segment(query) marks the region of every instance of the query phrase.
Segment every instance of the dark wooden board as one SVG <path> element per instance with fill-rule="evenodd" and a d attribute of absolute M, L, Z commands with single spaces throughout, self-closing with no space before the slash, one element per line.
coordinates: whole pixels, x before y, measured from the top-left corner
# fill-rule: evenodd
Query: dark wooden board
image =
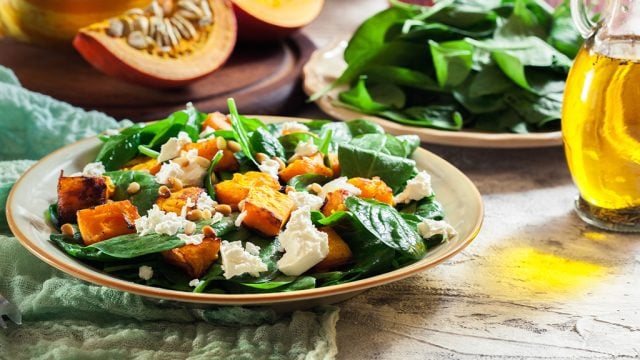
<path fill-rule="evenodd" d="M 302 67 L 314 49 L 313 43 L 301 33 L 277 43 L 239 43 L 226 64 L 216 72 L 186 87 L 175 89 L 157 89 L 140 86 L 107 76 L 94 69 L 74 51 L 58 51 L 48 50 L 6 39 L 0 39 L 0 63 L 14 71 L 25 88 L 45 94 L 88 110 L 99 110 L 119 119 L 126 118 L 136 121 L 145 121 L 159 119 L 174 111 L 182 109 L 189 100 L 201 111 L 227 110 L 226 101 L 228 97 L 234 97 L 241 113 L 288 115 L 304 102 L 304 96 L 300 88 L 300 75 Z"/>

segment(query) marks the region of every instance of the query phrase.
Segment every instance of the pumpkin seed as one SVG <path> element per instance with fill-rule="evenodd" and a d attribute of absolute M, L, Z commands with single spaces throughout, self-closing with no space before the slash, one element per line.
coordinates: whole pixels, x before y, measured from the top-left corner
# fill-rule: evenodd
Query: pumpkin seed
<path fill-rule="evenodd" d="M 145 11 L 139 8 L 133 8 L 126 11 L 125 15 L 133 17 L 134 16 L 145 16 Z"/>
<path fill-rule="evenodd" d="M 204 15 L 202 9 L 192 2 L 190 1 L 183 0 L 179 0 L 177 4 L 179 8 L 190 12 L 196 15 L 198 19 L 203 17 Z"/>
<path fill-rule="evenodd" d="M 164 12 L 162 8 L 158 3 L 156 0 L 153 0 L 150 4 L 147 10 L 149 12 L 155 16 L 161 18 L 165 17 L 164 16 Z"/>
<path fill-rule="evenodd" d="M 168 39 L 169 39 L 169 43 L 172 47 L 176 47 L 178 44 L 178 40 L 173 30 L 173 26 L 171 24 L 168 18 L 164 18 L 164 23 Z"/>
<path fill-rule="evenodd" d="M 114 37 L 122 37 L 123 35 L 124 30 L 124 26 L 121 20 L 119 19 L 115 19 L 115 18 L 109 20 L 109 26 L 107 30 L 108 34 Z"/>
<path fill-rule="evenodd" d="M 198 24 L 201 26 L 206 26 L 212 23 L 212 15 L 213 17 L 208 1 L 205 0 L 200 2 L 200 7 L 203 13 L 203 15 L 199 21 Z"/>
<path fill-rule="evenodd" d="M 186 38 L 189 39 L 193 39 L 197 38 L 198 33 L 195 28 L 189 20 L 182 16 L 178 13 L 173 16 L 173 19 L 181 24 L 185 29 L 188 35 L 184 34 L 182 35 Z"/>
<path fill-rule="evenodd" d="M 148 44 L 146 40 L 146 35 L 144 35 L 141 31 L 135 30 L 137 31 L 133 31 L 128 35 L 127 40 L 128 44 L 133 47 L 140 50 L 147 48 Z"/>
<path fill-rule="evenodd" d="M 184 10 L 185 9 L 181 9 L 176 12 L 176 13 L 187 19 L 196 21 L 197 20 L 199 19 L 198 15 L 190 11 Z"/>
<path fill-rule="evenodd" d="M 191 34 L 187 31 L 183 24 L 176 20 L 173 16 L 170 20 L 171 24 L 173 25 L 174 31 L 176 34 L 180 34 L 180 37 L 185 39 L 189 39 L 191 38 Z"/>
<path fill-rule="evenodd" d="M 143 34 L 148 35 L 149 33 L 149 20 L 148 18 L 143 16 L 138 16 L 134 21 L 134 28 L 135 28 L 143 33 Z"/>
<path fill-rule="evenodd" d="M 131 32 L 135 30 L 134 27 L 133 19 L 128 17 L 125 17 L 121 19 L 123 26 L 123 36 L 128 36 Z"/>

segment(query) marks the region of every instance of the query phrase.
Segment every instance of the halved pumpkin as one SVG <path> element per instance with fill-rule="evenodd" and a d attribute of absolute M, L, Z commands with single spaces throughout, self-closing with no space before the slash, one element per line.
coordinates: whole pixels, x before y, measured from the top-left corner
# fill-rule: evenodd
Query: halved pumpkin
<path fill-rule="evenodd" d="M 324 4 L 324 0 L 232 0 L 238 21 L 239 37 L 243 39 L 256 40 L 270 40 L 283 38 L 313 21 L 320 13 Z"/>
<path fill-rule="evenodd" d="M 197 35 L 190 38 L 183 37 L 169 46 L 146 41 L 147 46 L 140 49 L 133 47 L 127 37 L 114 36 L 110 29 L 111 21 L 106 20 L 81 29 L 73 40 L 74 46 L 84 58 L 96 68 L 106 74 L 151 87 L 176 87 L 183 86 L 204 77 L 222 66 L 231 54 L 236 42 L 236 19 L 230 3 L 226 0 L 208 0 L 211 12 L 210 24 L 197 27 Z M 165 14 L 163 19 L 174 19 L 178 10 Z M 155 16 L 147 16 L 150 21 Z M 153 25 L 148 26 L 155 29 Z"/>

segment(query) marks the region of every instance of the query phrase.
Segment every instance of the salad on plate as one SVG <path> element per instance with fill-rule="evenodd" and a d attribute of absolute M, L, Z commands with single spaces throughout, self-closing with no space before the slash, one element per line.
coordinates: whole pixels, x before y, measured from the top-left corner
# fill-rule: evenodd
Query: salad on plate
<path fill-rule="evenodd" d="M 238 294 L 293 291 L 340 284 L 391 271 L 422 259 L 431 248 L 456 236 L 456 230 L 444 220 L 444 213 L 431 187 L 430 174 L 417 168 L 412 156 L 420 141 L 415 135 L 391 136 L 369 121 L 334 122 L 321 120 L 264 124 L 258 119 L 239 115 L 234 101 L 229 99 L 230 115 L 201 113 L 190 105 L 162 120 L 101 133 L 102 144 L 93 162 L 87 163 L 81 173 L 71 174 L 61 173 L 58 180 L 57 201 L 48 208 L 47 220 L 58 229 L 49 238 L 65 253 L 117 278 L 145 285 L 199 293 Z"/>

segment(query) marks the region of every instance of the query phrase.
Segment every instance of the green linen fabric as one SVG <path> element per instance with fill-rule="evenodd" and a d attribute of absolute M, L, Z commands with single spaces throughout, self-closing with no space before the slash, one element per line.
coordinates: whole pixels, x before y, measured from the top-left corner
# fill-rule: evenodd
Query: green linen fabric
<path fill-rule="evenodd" d="M 337 307 L 326 307 L 284 314 L 275 312 L 268 308 L 212 307 L 197 309 L 184 304 L 154 300 L 81 281 L 65 274 L 44 263 L 21 246 L 8 230 L 5 213 L 7 195 L 16 179 L 39 158 L 64 145 L 107 129 L 127 125 L 98 112 L 87 112 L 46 96 L 25 90 L 10 70 L 0 66 L 0 293 L 18 306 L 23 315 L 23 324 L 19 326 L 9 322 L 6 330 L 0 329 L 0 359 L 327 359 L 333 359 L 337 353 L 335 328 L 338 317 Z"/>

